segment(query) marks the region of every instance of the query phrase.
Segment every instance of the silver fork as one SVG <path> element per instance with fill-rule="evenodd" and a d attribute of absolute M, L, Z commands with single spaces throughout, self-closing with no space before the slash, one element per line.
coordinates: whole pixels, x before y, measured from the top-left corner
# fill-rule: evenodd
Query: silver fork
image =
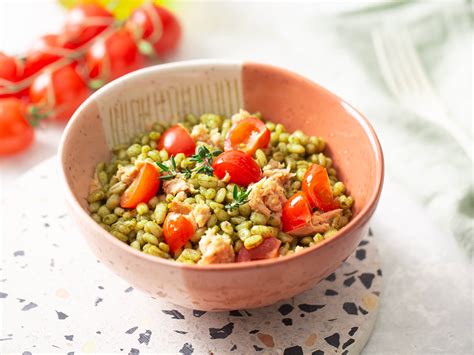
<path fill-rule="evenodd" d="M 472 160 L 473 145 L 472 140 L 469 136 L 470 132 L 466 134 L 449 116 L 440 98 L 434 90 L 422 65 L 412 41 L 406 29 L 391 30 L 387 29 L 377 29 L 372 32 L 372 39 L 375 51 L 380 67 L 383 76 L 390 91 L 403 106 L 414 111 L 422 118 L 438 125 L 451 135 L 462 148 L 468 157 Z"/>

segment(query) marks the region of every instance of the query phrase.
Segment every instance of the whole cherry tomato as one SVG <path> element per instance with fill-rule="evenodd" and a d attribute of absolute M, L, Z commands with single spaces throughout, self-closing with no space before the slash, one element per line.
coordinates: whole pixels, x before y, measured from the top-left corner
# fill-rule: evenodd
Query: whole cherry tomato
<path fill-rule="evenodd" d="M 132 183 L 124 192 L 121 197 L 120 204 L 121 208 L 134 208 L 141 202 L 147 203 L 153 196 L 155 196 L 159 189 L 161 184 L 160 178 L 160 174 L 154 165 L 149 163 L 144 163 L 139 168 L 139 173 Z"/>
<path fill-rule="evenodd" d="M 86 56 L 86 64 L 89 71 L 89 76 L 94 79 L 100 79 L 105 81 L 109 81 L 119 77 L 132 71 L 138 69 L 144 65 L 144 61 L 133 39 L 129 33 L 122 29 L 114 32 L 105 38 L 98 39 L 88 50 Z"/>
<path fill-rule="evenodd" d="M 133 35 L 136 40 L 144 40 L 150 43 L 159 57 L 163 57 L 171 53 L 177 46 L 181 37 L 181 27 L 176 17 L 169 11 L 162 7 L 149 3 L 134 11 L 126 23 L 127 30 Z"/>
<path fill-rule="evenodd" d="M 248 117 L 234 124 L 230 129 L 226 137 L 224 146 L 225 150 L 241 150 L 249 155 L 253 155 L 257 149 L 266 148 L 270 141 L 270 132 L 264 123 L 256 117 Z"/>
<path fill-rule="evenodd" d="M 327 171 L 324 167 L 316 164 L 311 164 L 303 178 L 302 185 L 302 189 L 308 198 L 312 207 L 316 207 L 321 210 L 326 212 L 332 210 L 339 208 L 339 204 L 337 200 L 334 199 L 331 188 Z"/>
<path fill-rule="evenodd" d="M 29 91 L 30 102 L 34 104 L 43 112 L 47 114 L 52 118 L 60 120 L 68 120 L 80 104 L 86 99 L 89 94 L 89 90 L 84 82 L 77 72 L 73 64 L 70 64 L 55 70 L 46 70 L 34 79 Z"/>
<path fill-rule="evenodd" d="M 283 232 L 289 232 L 299 228 L 305 227 L 311 223 L 312 210 L 309 201 L 307 197 L 304 193 L 300 191 L 291 196 L 285 204 L 282 211 L 282 215 L 281 219 L 282 223 L 282 228 Z"/>
<path fill-rule="evenodd" d="M 273 258 L 278 256 L 278 251 L 281 244 L 280 240 L 274 237 L 270 237 L 264 239 L 262 243 L 258 246 L 249 250 L 244 247 L 241 248 L 237 256 L 236 262 L 243 262 L 255 260 L 260 260 Z"/>
<path fill-rule="evenodd" d="M 66 49 L 61 46 L 58 35 L 52 34 L 41 36 L 36 40 L 33 45 L 28 51 L 26 55 L 24 74 L 25 79 L 35 74 L 41 70 L 41 69 L 65 56 L 72 54 L 72 51 Z"/>
<path fill-rule="evenodd" d="M 10 56 L 3 54 L 5 53 L 0 52 L 0 98 L 9 97 L 17 97 L 21 96 L 21 90 L 17 86 L 17 84 L 21 79 L 23 75 L 23 63 L 17 58 Z"/>
<path fill-rule="evenodd" d="M 15 98 L 6 98 L 4 99 L 0 99 L 0 156 L 5 156 L 14 154 L 24 150 L 30 146 L 33 141 L 34 135 L 34 130 L 26 119 L 26 111 L 24 103 L 20 100 Z"/>
<path fill-rule="evenodd" d="M 174 253 L 179 249 L 185 245 L 188 240 L 192 237 L 195 232 L 195 226 L 192 221 L 182 214 L 174 212 L 170 212 L 166 217 L 163 226 L 163 232 L 164 238 L 166 242 L 169 246 L 171 251 Z"/>
<path fill-rule="evenodd" d="M 261 169 L 254 159 L 240 150 L 232 150 L 221 153 L 215 160 L 212 165 L 215 174 L 219 179 L 223 179 L 228 173 L 230 177 L 229 182 L 244 186 L 254 183 L 260 180 L 262 176 Z"/>
<path fill-rule="evenodd" d="M 62 33 L 64 34 L 62 38 L 66 48 L 70 48 L 75 49 L 87 43 L 103 31 L 114 22 L 114 18 L 112 14 L 98 5 L 91 3 L 79 5 L 73 8 L 67 13 L 65 22 Z"/>
<path fill-rule="evenodd" d="M 165 149 L 169 154 L 174 155 L 179 153 L 183 153 L 187 156 L 194 154 L 196 148 L 196 144 L 186 129 L 182 126 L 178 124 L 167 129 L 160 138 L 158 142 L 158 149 Z"/>

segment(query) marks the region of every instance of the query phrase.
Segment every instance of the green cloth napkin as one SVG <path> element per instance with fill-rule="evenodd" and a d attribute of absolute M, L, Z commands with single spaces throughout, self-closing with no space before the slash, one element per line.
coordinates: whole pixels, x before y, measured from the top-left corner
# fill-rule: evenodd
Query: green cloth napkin
<path fill-rule="evenodd" d="M 408 108 L 403 109 L 388 90 L 380 71 L 371 40 L 371 31 L 382 26 L 405 28 L 409 31 L 416 46 L 417 51 L 435 89 L 439 93 L 452 117 L 454 125 L 469 133 L 472 143 L 472 55 L 473 13 L 471 1 L 450 3 L 426 2 L 395 2 L 385 3 L 339 15 L 336 25 L 341 40 L 357 57 L 367 70 L 368 77 L 375 83 L 382 94 L 381 99 L 364 106 L 362 110 L 374 124 L 379 135 L 384 149 L 387 173 L 398 182 L 427 208 L 438 226 L 448 234 L 453 235 L 472 260 L 474 249 L 474 208 L 473 163 L 464 153 L 455 140 L 437 125 L 417 115 Z M 394 223 L 404 223 L 394 215 Z"/>

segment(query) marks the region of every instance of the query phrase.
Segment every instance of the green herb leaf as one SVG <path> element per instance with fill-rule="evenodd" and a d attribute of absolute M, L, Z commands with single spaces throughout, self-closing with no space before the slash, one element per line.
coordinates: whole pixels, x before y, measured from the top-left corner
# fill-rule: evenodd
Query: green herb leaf
<path fill-rule="evenodd" d="M 159 166 L 161 170 L 165 172 L 169 172 L 170 168 L 169 170 L 169 167 L 160 162 L 156 162 L 157 165 Z"/>
<path fill-rule="evenodd" d="M 230 203 L 225 205 L 226 210 L 227 209 L 233 209 L 238 207 L 248 202 L 248 198 L 250 193 L 252 189 L 250 188 L 246 189 L 241 187 L 240 192 L 238 186 L 234 184 L 233 195 L 234 200 Z"/>
<path fill-rule="evenodd" d="M 200 173 L 205 174 L 211 176 L 213 175 L 213 171 L 212 164 L 214 157 L 220 154 L 221 152 L 220 150 L 216 150 L 211 153 L 208 148 L 204 145 L 200 145 L 197 150 L 197 154 L 190 157 L 190 160 L 197 163 L 193 173 Z"/>

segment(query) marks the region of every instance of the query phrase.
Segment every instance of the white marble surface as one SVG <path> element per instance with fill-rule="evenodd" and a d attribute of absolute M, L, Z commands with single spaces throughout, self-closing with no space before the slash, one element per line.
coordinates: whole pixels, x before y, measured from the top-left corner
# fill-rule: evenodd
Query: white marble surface
<path fill-rule="evenodd" d="M 437 220 L 402 182 L 392 168 L 398 158 L 397 137 L 390 136 L 377 116 L 384 114 L 379 109 L 391 101 L 381 81 L 369 76 L 366 69 L 345 46 L 340 34 L 334 31 L 334 8 L 320 2 L 316 4 L 248 3 L 187 2 L 179 6 L 184 21 L 185 39 L 177 59 L 216 57 L 248 59 L 276 64 L 298 72 L 320 83 L 343 97 L 369 116 L 381 137 L 387 160 L 386 182 L 380 204 L 372 222 L 381 256 L 384 273 L 384 286 L 379 317 L 373 334 L 364 352 L 370 354 L 467 354 L 473 352 L 473 270 L 471 264 L 452 236 L 440 227 Z M 0 49 L 5 50 L 22 50 L 34 34 L 53 30 L 58 27 L 61 20 L 61 11 L 50 1 L 0 0 Z M 458 117 L 471 117 L 472 75 L 472 52 L 468 50 L 461 58 L 452 55 L 465 41 L 454 42 L 437 56 L 438 68 L 432 73 L 435 83 L 443 83 L 440 90 L 451 111 Z M 29 200 L 21 191 L 12 191 L 12 183 L 29 167 L 54 154 L 60 134 L 60 128 L 48 128 L 38 134 L 38 141 L 28 154 L 0 162 L 1 211 L 9 207 L 9 198 Z M 15 232 L 0 225 L 1 235 Z M 426 176 L 427 184 L 436 176 Z"/>

